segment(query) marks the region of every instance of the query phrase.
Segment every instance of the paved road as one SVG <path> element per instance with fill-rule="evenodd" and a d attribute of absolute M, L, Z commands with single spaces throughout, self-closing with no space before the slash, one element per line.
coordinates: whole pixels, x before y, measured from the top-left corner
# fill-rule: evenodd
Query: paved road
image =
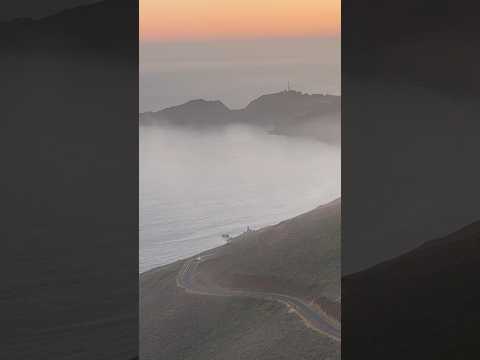
<path fill-rule="evenodd" d="M 264 299 L 280 302 L 286 304 L 296 310 L 297 314 L 311 327 L 315 330 L 324 334 L 337 341 L 341 342 L 341 329 L 340 324 L 328 317 L 310 304 L 298 298 L 287 295 L 274 293 L 243 290 L 237 290 L 222 288 L 208 288 L 195 283 L 194 276 L 196 270 L 199 264 L 216 255 L 213 251 L 189 260 L 187 260 L 177 276 L 177 285 L 183 288 L 189 292 L 203 295 L 218 296 L 237 296 Z"/>

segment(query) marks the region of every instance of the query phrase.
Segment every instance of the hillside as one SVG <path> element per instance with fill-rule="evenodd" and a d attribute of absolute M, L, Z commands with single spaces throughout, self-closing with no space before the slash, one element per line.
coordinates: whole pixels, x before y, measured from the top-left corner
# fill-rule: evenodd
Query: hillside
<path fill-rule="evenodd" d="M 203 359 L 337 359 L 340 355 L 340 344 L 306 327 L 297 316 L 280 303 L 263 300 L 243 298 L 207 296 L 187 293 L 176 285 L 176 279 L 184 260 L 141 274 L 140 280 L 140 338 L 142 359 L 155 359 L 160 353 L 166 358 Z M 261 290 L 289 294 L 308 300 L 314 300 L 333 316 L 339 316 L 340 284 L 340 201 L 338 200 L 307 213 L 272 226 L 237 237 L 229 244 L 217 249 L 217 256 L 202 263 L 198 268 L 197 281 L 232 288 Z"/>
<path fill-rule="evenodd" d="M 307 213 L 252 233 L 246 233 L 234 240 L 227 246 L 223 247 L 216 258 L 201 265 L 199 269 L 200 275 L 204 275 L 209 280 L 228 288 L 241 288 L 258 289 L 299 296 L 309 300 L 338 302 L 340 298 L 340 275 L 341 271 L 340 256 L 340 199 L 319 207 Z"/>
<path fill-rule="evenodd" d="M 152 125 L 166 123 L 177 125 L 199 127 L 206 127 L 232 123 L 244 123 L 261 126 L 275 133 L 280 134 L 312 137 L 329 142 L 340 143 L 340 119 L 341 103 L 340 96 L 312 94 L 306 94 L 295 91 L 285 91 L 277 93 L 264 95 L 250 102 L 245 108 L 232 110 L 219 101 L 193 100 L 181 105 L 171 107 L 155 112 L 148 112 L 140 114 L 140 125 Z"/>
<path fill-rule="evenodd" d="M 357 354 L 369 354 L 370 359 L 401 359 L 414 358 L 427 359 L 478 358 L 479 353 L 476 328 L 480 320 L 478 305 L 480 301 L 480 291 L 477 285 L 480 280 L 480 221 L 441 239 L 430 241 L 404 255 L 361 272 L 345 277 L 342 281 L 342 310 L 345 321 L 342 336 L 345 346 L 343 355 L 352 359 Z"/>

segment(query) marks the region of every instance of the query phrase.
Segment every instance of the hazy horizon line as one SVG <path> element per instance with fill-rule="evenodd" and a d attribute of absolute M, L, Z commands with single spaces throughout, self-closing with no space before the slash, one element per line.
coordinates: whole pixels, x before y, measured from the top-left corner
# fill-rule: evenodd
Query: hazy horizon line
<path fill-rule="evenodd" d="M 289 40 L 314 40 L 318 39 L 327 40 L 341 40 L 341 33 L 327 34 L 284 35 L 249 36 L 249 35 L 230 36 L 187 38 L 143 38 L 140 34 L 139 39 L 139 44 L 149 45 L 158 44 L 164 45 L 167 44 L 189 44 L 227 42 L 231 41 L 232 42 L 278 41 Z"/>

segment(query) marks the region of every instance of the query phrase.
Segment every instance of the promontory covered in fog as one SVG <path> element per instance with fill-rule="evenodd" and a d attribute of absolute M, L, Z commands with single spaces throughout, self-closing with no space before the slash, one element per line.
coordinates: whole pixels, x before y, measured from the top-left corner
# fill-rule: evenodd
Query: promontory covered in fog
<path fill-rule="evenodd" d="M 243 109 L 230 109 L 219 100 L 211 101 L 200 99 L 190 101 L 181 105 L 169 107 L 159 111 L 144 112 L 140 114 L 140 125 L 168 124 L 194 127 L 206 127 L 219 126 L 234 123 L 245 123 L 262 127 L 274 133 L 295 136 L 305 136 L 329 143 L 340 144 L 340 127 L 341 97 L 334 95 L 308 94 L 292 90 L 263 95 L 252 101 Z"/>

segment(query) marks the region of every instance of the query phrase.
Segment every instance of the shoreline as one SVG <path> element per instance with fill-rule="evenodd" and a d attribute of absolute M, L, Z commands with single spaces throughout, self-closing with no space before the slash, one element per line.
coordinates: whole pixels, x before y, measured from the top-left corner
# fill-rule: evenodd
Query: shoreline
<path fill-rule="evenodd" d="M 167 357 L 176 358 L 180 352 L 188 359 L 209 359 L 213 348 L 217 349 L 218 358 L 235 358 L 238 354 L 239 338 L 243 348 L 257 349 L 255 353 L 248 353 L 249 357 L 263 359 L 261 354 L 273 345 L 282 346 L 287 358 L 295 358 L 299 353 L 302 358 L 313 359 L 310 354 L 324 354 L 330 358 L 339 357 L 341 345 L 341 327 L 340 304 L 334 299 L 339 299 L 340 273 L 339 266 L 341 197 L 326 201 L 311 210 L 235 238 L 228 244 L 200 252 L 194 256 L 150 269 L 139 275 L 140 290 L 140 337 L 142 353 L 145 357 L 154 359 L 160 352 Z M 270 337 L 271 331 L 275 331 L 275 338 Z"/>
<path fill-rule="evenodd" d="M 169 263 L 157 266 L 142 272 L 139 271 L 139 278 L 149 273 L 161 270 L 181 264 L 198 256 L 201 256 L 205 253 L 211 251 L 215 249 L 219 249 L 229 244 L 224 242 L 224 244 L 207 249 L 193 255 L 182 258 Z M 312 209 L 308 210 L 296 215 L 269 225 L 264 226 L 256 230 L 253 230 L 253 232 L 263 231 L 269 228 L 283 223 L 294 219 L 312 211 L 323 207 L 327 207 L 336 204 L 337 202 L 341 202 L 341 196 L 336 198 L 318 206 Z M 242 234 L 232 237 L 230 241 L 234 241 L 239 239 L 243 234 Z"/>

